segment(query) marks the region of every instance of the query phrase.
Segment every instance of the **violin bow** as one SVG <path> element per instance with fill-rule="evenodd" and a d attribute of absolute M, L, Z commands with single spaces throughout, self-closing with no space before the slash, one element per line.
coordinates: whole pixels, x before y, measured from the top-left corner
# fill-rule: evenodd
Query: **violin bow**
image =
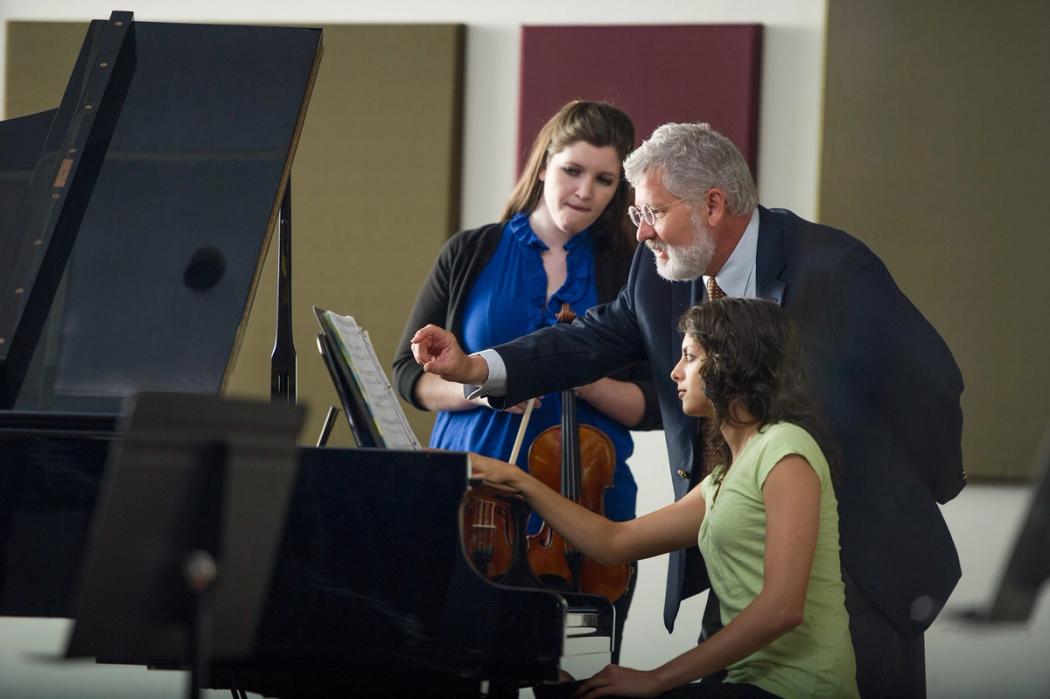
<path fill-rule="evenodd" d="M 536 398 L 529 398 L 513 445 L 511 454 L 509 459 L 509 463 L 516 463 L 527 427 L 530 420 Z"/>

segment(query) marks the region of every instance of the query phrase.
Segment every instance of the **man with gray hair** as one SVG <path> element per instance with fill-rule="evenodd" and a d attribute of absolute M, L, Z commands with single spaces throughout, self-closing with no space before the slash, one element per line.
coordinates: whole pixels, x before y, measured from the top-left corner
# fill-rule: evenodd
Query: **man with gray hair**
<path fill-rule="evenodd" d="M 625 161 L 625 173 L 635 190 L 635 205 L 629 211 L 640 241 L 626 286 L 614 302 L 594 308 L 572 325 L 553 326 L 477 355 L 465 356 L 451 334 L 429 325 L 413 337 L 413 350 L 426 371 L 474 386 L 494 404 L 512 405 L 532 396 L 586 384 L 632 363 L 649 360 L 655 379 L 677 500 L 705 475 L 701 424 L 682 413 L 673 381 L 663 381 L 679 358 L 678 318 L 691 306 L 721 295 L 768 298 L 782 305 L 793 319 L 805 347 L 808 371 L 843 463 L 838 487 L 841 553 L 860 694 L 869 697 L 925 696 L 923 633 L 941 609 L 960 576 L 959 558 L 937 504 L 952 499 L 965 484 L 961 453 L 961 375 L 945 342 L 896 286 L 884 264 L 861 242 L 839 230 L 806 221 L 789 211 L 758 206 L 754 179 L 736 146 L 706 124 L 665 124 Z M 671 554 L 663 620 L 671 630 L 681 601 L 709 586 L 698 548 Z M 709 602 L 702 638 L 718 623 L 718 609 Z"/>

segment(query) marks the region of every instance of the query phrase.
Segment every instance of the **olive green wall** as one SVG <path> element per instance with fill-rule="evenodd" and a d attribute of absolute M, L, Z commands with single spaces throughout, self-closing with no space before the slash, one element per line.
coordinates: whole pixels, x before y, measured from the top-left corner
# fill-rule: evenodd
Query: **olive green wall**
<path fill-rule="evenodd" d="M 964 459 L 970 476 L 1017 478 L 1028 473 L 1041 435 L 1050 421 L 1050 315 L 1045 304 L 1045 269 L 1050 253 L 1042 197 L 1050 180 L 1050 41 L 1050 3 L 1019 0 L 988 2 L 945 0 L 829 0 L 827 31 L 825 115 L 820 185 L 820 220 L 861 237 L 884 259 L 901 287 L 942 333 L 954 353 L 964 375 Z"/>
<path fill-rule="evenodd" d="M 9 119 L 58 107 L 84 38 L 88 23 L 9 22 L 7 26 L 5 117 Z"/>
<path fill-rule="evenodd" d="M 445 238 L 458 227 L 460 142 L 464 37 L 463 25 L 339 25 L 324 27 L 324 53 L 292 170 L 293 274 L 294 332 L 299 359 L 299 400 L 311 407 L 302 439 L 309 442 L 316 436 L 327 405 L 340 403 L 314 344 L 318 329 L 310 307 L 314 305 L 355 317 L 369 332 L 378 354 L 387 367 L 419 288 Z M 57 106 L 83 39 L 86 23 L 9 22 L 8 26 L 6 117 L 11 118 Z M 267 396 L 269 391 L 269 358 L 274 338 L 276 273 L 274 237 L 238 355 L 229 378 L 227 394 Z M 431 417 L 410 408 L 406 411 L 421 440 L 429 434 Z M 353 442 L 344 419 L 338 422 L 330 443 L 342 446 Z"/>

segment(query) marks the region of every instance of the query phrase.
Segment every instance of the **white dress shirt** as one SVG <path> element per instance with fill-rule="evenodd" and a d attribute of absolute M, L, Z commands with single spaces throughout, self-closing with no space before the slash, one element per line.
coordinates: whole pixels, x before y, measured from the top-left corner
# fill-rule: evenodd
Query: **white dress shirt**
<path fill-rule="evenodd" d="M 757 296 L 756 277 L 759 213 L 757 207 L 753 212 L 742 236 L 728 259 L 715 276 L 719 287 L 730 297 L 754 298 Z M 706 288 L 710 277 L 704 274 L 703 281 Z"/>

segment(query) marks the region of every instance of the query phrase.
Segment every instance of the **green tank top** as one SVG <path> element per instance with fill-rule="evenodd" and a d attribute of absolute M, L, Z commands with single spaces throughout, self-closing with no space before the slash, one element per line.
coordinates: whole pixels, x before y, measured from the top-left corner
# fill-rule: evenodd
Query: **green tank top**
<path fill-rule="evenodd" d="M 766 521 L 762 485 L 774 466 L 786 456 L 797 454 L 806 459 L 821 480 L 821 497 L 818 537 L 806 599 L 803 623 L 760 650 L 728 667 L 728 682 L 753 684 L 786 699 L 798 697 L 858 697 L 855 662 L 849 629 L 840 564 L 837 505 L 827 461 L 813 437 L 801 427 L 788 423 L 768 424 L 747 443 L 719 484 L 721 468 L 708 475 L 700 484 L 707 511 L 699 530 L 698 544 L 706 564 L 712 587 L 720 600 L 721 621 L 726 625 L 758 595 L 763 585 Z"/>

